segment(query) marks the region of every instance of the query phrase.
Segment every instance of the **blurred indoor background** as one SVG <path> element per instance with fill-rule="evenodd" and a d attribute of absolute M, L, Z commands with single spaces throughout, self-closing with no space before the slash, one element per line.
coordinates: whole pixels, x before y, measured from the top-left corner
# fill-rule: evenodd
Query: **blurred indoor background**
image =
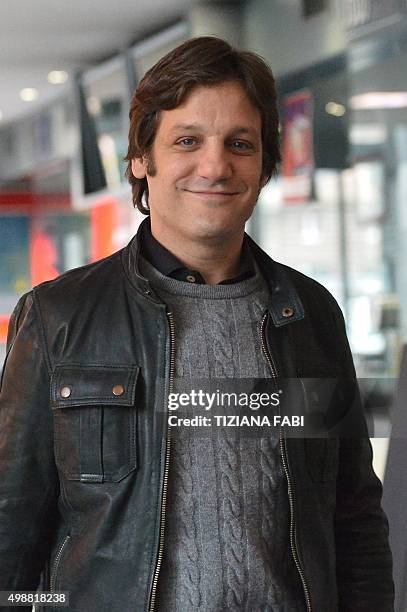
<path fill-rule="evenodd" d="M 15 0 L 0 7 L 0 368 L 4 359 L 8 318 L 19 296 L 34 285 L 109 254 L 127 244 L 144 216 L 132 208 L 130 189 L 124 177 L 123 157 L 127 150 L 128 112 L 131 94 L 146 70 L 161 56 L 190 36 L 212 34 L 261 54 L 271 66 L 277 79 L 284 160 L 279 177 L 265 186 L 247 230 L 272 257 L 298 269 L 324 284 L 335 296 L 344 312 L 351 346 L 364 393 L 374 412 L 374 458 L 377 474 L 384 480 L 403 346 L 407 339 L 407 239 L 407 0 L 139 0 L 60 2 L 53 0 Z"/>

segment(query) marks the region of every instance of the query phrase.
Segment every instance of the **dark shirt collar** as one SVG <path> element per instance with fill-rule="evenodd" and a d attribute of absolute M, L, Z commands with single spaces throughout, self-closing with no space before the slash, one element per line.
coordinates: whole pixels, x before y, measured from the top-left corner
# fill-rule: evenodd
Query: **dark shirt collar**
<path fill-rule="evenodd" d="M 160 272 L 165 275 L 181 281 L 205 284 L 205 281 L 199 271 L 193 270 L 186 267 L 167 249 L 155 239 L 151 232 L 151 227 L 150 220 L 148 217 L 142 224 L 140 230 L 141 255 Z M 231 279 L 226 279 L 218 284 L 229 284 L 242 281 L 254 276 L 255 272 L 249 246 L 245 237 L 244 239 L 240 264 L 240 271 L 238 275 Z"/>

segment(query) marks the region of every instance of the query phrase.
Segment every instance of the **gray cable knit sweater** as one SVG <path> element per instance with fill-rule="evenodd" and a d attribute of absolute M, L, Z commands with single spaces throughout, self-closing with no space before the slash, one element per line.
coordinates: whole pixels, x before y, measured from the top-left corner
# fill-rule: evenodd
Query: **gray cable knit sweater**
<path fill-rule="evenodd" d="M 171 427 L 171 447 L 163 559 L 157 590 L 157 611 L 162 612 L 244 612 L 303 612 L 305 608 L 302 586 L 292 558 L 289 539 L 289 511 L 286 482 L 279 453 L 277 428 L 260 429 L 248 435 L 242 428 L 212 426 L 203 431 L 197 427 Z M 196 285 L 172 279 L 161 274 L 144 259 L 140 270 L 173 314 L 175 325 L 175 392 L 204 389 L 213 391 L 227 383 L 229 393 L 244 379 L 262 379 L 271 377 L 267 364 L 261 352 L 260 323 L 268 302 L 268 289 L 259 271 L 250 279 L 230 285 Z M 212 414 L 200 407 L 193 407 L 188 416 Z M 186 416 L 177 409 L 176 416 Z"/>

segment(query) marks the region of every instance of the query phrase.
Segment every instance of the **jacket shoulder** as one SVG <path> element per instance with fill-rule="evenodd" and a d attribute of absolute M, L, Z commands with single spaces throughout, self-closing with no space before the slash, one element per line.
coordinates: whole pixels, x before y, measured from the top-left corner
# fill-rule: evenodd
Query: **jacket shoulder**
<path fill-rule="evenodd" d="M 305 315 L 302 333 L 297 339 L 299 346 L 308 346 L 311 340 L 323 349 L 326 359 L 336 360 L 343 375 L 352 379 L 356 377 L 349 343 L 347 337 L 345 321 L 342 311 L 336 300 L 329 290 L 317 281 L 298 271 L 283 264 L 279 264 L 282 268 L 297 292 L 303 306 Z M 305 362 L 308 366 L 309 354 Z M 297 334 L 301 333 L 297 330 Z"/>
<path fill-rule="evenodd" d="M 287 265 L 273 259 L 252 239 L 248 237 L 249 245 L 255 258 L 271 284 L 271 291 L 274 285 L 275 291 L 285 286 L 287 298 L 289 295 L 294 301 L 298 300 L 306 316 L 320 310 L 326 311 L 324 317 L 326 318 L 327 310 L 341 319 L 342 315 L 341 309 L 333 296 L 322 284 L 301 272 Z"/>
<path fill-rule="evenodd" d="M 80 301 L 84 300 L 93 295 L 98 295 L 100 291 L 106 291 L 113 284 L 117 283 L 122 276 L 123 272 L 121 260 L 122 249 L 105 258 L 77 268 L 72 269 L 52 280 L 43 282 L 33 288 L 32 293 L 35 301 L 41 302 L 50 300 L 54 302 L 60 298 L 65 302 Z"/>
<path fill-rule="evenodd" d="M 336 314 L 339 313 L 342 315 L 341 309 L 337 301 L 330 291 L 323 285 L 314 279 L 295 269 L 284 264 L 275 262 L 289 278 L 297 291 L 300 298 L 303 302 L 305 307 L 310 301 L 315 306 L 316 301 L 319 300 L 321 304 L 320 305 L 325 307 L 329 306 Z"/>

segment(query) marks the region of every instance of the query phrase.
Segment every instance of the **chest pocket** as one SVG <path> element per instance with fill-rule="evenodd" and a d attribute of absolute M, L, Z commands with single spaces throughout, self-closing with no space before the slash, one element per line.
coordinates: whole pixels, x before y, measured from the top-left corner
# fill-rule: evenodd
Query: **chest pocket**
<path fill-rule="evenodd" d="M 104 366 L 62 365 L 56 367 L 51 382 L 51 402 L 54 418 L 54 442 L 55 458 L 57 466 L 67 479 L 98 483 L 105 482 L 118 482 L 137 467 L 136 428 L 137 409 L 135 405 L 135 393 L 139 370 L 139 366 Z"/>

